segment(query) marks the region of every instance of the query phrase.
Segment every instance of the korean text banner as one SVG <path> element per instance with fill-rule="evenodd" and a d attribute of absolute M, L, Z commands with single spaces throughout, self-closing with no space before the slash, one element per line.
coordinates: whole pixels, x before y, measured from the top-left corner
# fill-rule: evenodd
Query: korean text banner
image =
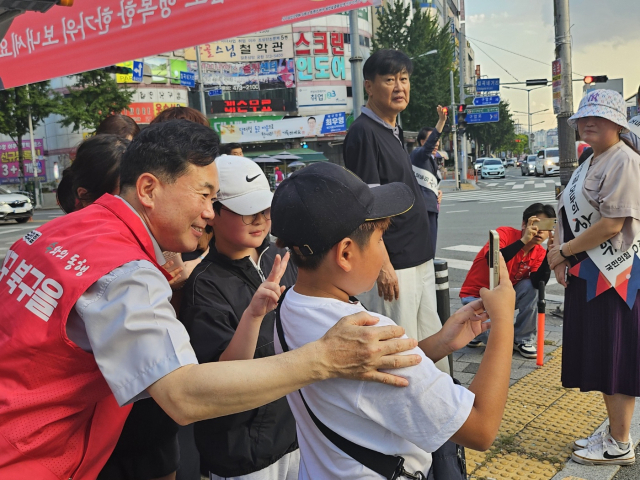
<path fill-rule="evenodd" d="M 10 184 L 19 183 L 20 177 L 18 149 L 18 145 L 13 142 L 0 142 L 0 184 Z M 24 159 L 24 174 L 26 180 L 33 180 L 33 166 L 30 141 L 23 139 L 22 144 Z M 37 159 L 38 177 L 40 181 L 47 181 L 44 172 L 44 159 Z M 41 157 L 43 153 L 43 139 L 34 139 L 34 149 L 37 157 Z"/>
<path fill-rule="evenodd" d="M 292 23 L 374 4 L 375 0 L 243 0 L 78 0 L 73 7 L 55 6 L 45 13 L 30 12 L 16 18 L 0 44 L 0 87 L 8 88 L 98 68 L 134 59 L 252 33 L 280 25 Z"/>
<path fill-rule="evenodd" d="M 225 143 L 237 142 L 241 143 L 304 137 L 323 136 L 329 134 L 334 134 L 346 131 L 346 116 L 344 112 L 305 117 L 288 118 L 280 120 L 264 121 L 253 123 L 220 125 L 221 141 Z"/>

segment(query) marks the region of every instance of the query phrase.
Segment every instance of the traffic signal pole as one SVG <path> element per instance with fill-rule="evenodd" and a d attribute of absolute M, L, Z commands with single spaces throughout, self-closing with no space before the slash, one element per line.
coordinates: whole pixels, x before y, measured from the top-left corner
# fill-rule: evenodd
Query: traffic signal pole
<path fill-rule="evenodd" d="M 454 92 L 454 75 L 453 71 L 450 71 L 450 80 L 451 102 L 451 106 L 449 111 L 452 113 L 452 137 L 453 149 L 454 165 L 456 185 L 456 190 L 460 190 L 460 176 L 458 159 L 457 146 L 457 137 L 456 112 L 456 108 Z"/>
<path fill-rule="evenodd" d="M 461 18 L 460 31 L 459 62 L 460 83 L 459 86 L 459 100 L 460 104 L 466 104 L 466 99 L 465 87 L 466 79 L 466 45 L 466 23 L 463 18 Z M 466 141 L 466 133 L 462 132 L 461 137 L 460 159 L 461 167 L 460 175 L 464 177 L 467 166 Z M 455 110 L 453 114 L 455 115 Z"/>
<path fill-rule="evenodd" d="M 555 35 L 556 41 L 556 58 L 561 59 L 561 76 L 562 82 L 560 111 L 557 116 L 560 164 L 560 172 L 561 190 L 567 185 L 573 172 L 577 168 L 576 147 L 576 131 L 568 125 L 567 120 L 573 113 L 572 63 L 570 28 L 569 0 L 554 0 Z"/>

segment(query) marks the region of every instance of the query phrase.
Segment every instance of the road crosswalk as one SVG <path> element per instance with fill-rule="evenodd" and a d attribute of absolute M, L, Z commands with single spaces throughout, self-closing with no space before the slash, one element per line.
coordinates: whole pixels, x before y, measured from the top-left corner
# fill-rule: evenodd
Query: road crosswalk
<path fill-rule="evenodd" d="M 500 184 L 501 183 L 495 182 L 487 183 L 479 181 L 478 184 L 483 187 L 493 187 L 509 189 L 516 190 L 525 188 L 526 185 L 532 185 L 536 188 L 544 188 L 551 184 L 555 186 L 559 186 L 560 184 L 559 180 L 555 179 L 540 179 L 536 181 L 530 180 L 525 181 L 521 183 L 512 181 Z"/>
<path fill-rule="evenodd" d="M 448 192 L 443 197 L 443 208 L 449 204 L 461 202 L 473 202 L 482 204 L 506 202 L 529 203 L 539 202 L 548 203 L 555 203 L 555 193 L 553 190 L 541 191 L 531 191 L 526 193 L 522 190 L 511 191 L 497 190 L 477 190 L 473 191 Z"/>

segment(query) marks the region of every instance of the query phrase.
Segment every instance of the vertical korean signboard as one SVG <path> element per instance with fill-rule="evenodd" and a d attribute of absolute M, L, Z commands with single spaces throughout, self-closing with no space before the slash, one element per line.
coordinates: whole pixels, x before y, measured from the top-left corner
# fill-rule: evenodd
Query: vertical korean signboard
<path fill-rule="evenodd" d="M 552 62 L 552 84 L 553 106 L 553 110 L 556 115 L 561 112 L 562 94 L 562 66 L 561 59 L 557 59 Z"/>

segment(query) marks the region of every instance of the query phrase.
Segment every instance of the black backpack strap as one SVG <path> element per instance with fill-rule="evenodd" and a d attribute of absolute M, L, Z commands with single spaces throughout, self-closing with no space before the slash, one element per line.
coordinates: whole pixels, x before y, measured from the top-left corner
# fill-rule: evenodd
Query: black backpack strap
<path fill-rule="evenodd" d="M 411 474 L 403 469 L 404 458 L 399 456 L 386 455 L 351 442 L 335 432 L 321 422 L 310 409 L 300 389 L 298 390 L 304 405 L 307 411 L 317 428 L 322 432 L 325 437 L 346 454 L 366 467 L 382 476 L 388 480 L 395 480 L 403 476 L 410 479 L 421 479 L 425 478 L 422 473 Z M 285 339 L 281 321 L 280 310 L 283 301 L 289 288 L 282 295 L 276 309 L 276 318 L 275 320 L 278 337 L 283 351 L 288 353 L 289 349 Z"/>

